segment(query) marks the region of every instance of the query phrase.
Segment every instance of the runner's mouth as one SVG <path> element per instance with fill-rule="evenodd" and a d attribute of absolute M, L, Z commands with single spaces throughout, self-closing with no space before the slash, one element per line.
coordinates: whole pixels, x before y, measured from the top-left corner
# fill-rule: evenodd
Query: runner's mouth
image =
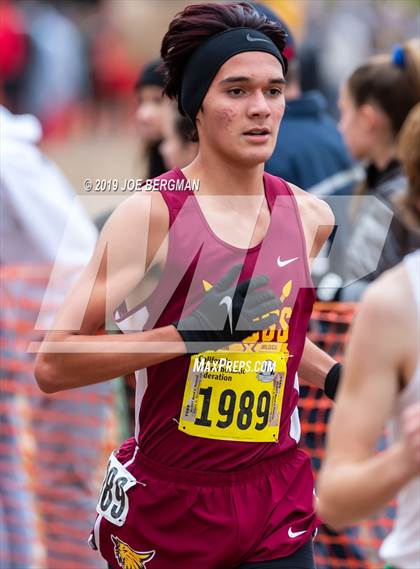
<path fill-rule="evenodd" d="M 270 133 L 270 129 L 266 128 L 261 128 L 263 129 L 251 129 L 245 132 L 244 135 L 251 136 L 262 136 L 269 135 Z"/>

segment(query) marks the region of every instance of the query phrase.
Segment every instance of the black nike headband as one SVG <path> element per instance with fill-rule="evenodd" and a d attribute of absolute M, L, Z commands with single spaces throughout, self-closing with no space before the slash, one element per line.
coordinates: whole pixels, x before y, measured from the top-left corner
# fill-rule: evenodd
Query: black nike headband
<path fill-rule="evenodd" d="M 268 36 L 252 28 L 240 27 L 226 30 L 210 38 L 197 48 L 187 62 L 182 79 L 181 91 L 178 103 L 181 114 L 189 116 L 193 123 L 211 83 L 222 65 L 233 56 L 243 52 L 256 51 L 269 53 L 278 59 L 282 67 L 284 76 L 287 72 L 287 59 Z"/>

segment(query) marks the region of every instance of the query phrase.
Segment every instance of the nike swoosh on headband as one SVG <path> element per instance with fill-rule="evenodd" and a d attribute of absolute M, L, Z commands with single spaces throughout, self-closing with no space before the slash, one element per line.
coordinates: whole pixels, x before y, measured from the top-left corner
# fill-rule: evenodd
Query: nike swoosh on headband
<path fill-rule="evenodd" d="M 271 40 L 267 40 L 262 38 L 258 38 L 250 36 L 249 32 L 246 36 L 246 39 L 250 42 L 260 41 L 270 43 L 272 43 Z"/>

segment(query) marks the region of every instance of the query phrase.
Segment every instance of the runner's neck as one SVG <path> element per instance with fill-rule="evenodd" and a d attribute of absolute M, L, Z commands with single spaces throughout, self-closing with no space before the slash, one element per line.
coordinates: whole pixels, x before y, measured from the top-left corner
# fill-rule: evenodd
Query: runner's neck
<path fill-rule="evenodd" d="M 182 169 L 184 176 L 188 179 L 200 179 L 200 196 L 205 195 L 245 195 L 249 196 L 254 195 L 264 195 L 264 185 L 263 181 L 264 163 L 247 168 L 243 165 L 226 163 L 208 156 L 208 154 L 204 157 L 199 153 L 195 160 L 188 166 Z"/>

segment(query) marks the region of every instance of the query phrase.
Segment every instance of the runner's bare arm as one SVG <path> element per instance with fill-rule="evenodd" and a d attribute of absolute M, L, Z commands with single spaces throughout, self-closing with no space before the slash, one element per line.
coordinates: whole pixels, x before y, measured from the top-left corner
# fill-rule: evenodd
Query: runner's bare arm
<path fill-rule="evenodd" d="M 404 297 L 400 286 L 389 287 L 389 281 L 391 277 L 387 275 L 375 283 L 366 294 L 354 323 L 345 361 L 344 374 L 329 430 L 327 457 L 321 472 L 319 482 L 319 512 L 322 519 L 334 528 L 339 529 L 373 513 L 386 505 L 415 473 L 416 467 L 404 442 L 397 443 L 380 454 L 375 454 L 375 446 L 389 417 L 397 394 L 399 378 L 407 377 L 406 362 L 411 364 L 409 353 L 411 340 L 407 336 L 407 319 L 402 317 L 401 306 L 396 300 Z"/>
<path fill-rule="evenodd" d="M 304 349 L 298 371 L 298 375 L 307 382 L 316 387 L 323 390 L 324 388 L 326 375 L 336 362 L 331 356 L 317 346 L 308 338 L 306 337 Z"/>
<path fill-rule="evenodd" d="M 309 264 L 315 259 L 334 228 L 334 216 L 328 204 L 296 186 L 290 184 L 293 190 L 298 204 L 304 230 Z M 306 338 L 304 349 L 298 371 L 299 376 L 309 383 L 321 389 L 324 389 L 325 378 L 328 372 L 335 363 L 335 360 L 325 352 L 319 348 L 310 340 Z"/>
<path fill-rule="evenodd" d="M 145 269 L 151 266 L 164 248 L 169 222 L 167 209 L 160 194 L 149 195 L 139 194 L 123 202 L 112 215 L 104 227 L 91 260 L 62 306 L 52 330 L 47 334 L 36 359 L 35 376 L 41 389 L 49 393 L 108 380 L 175 357 L 184 352 L 183 343 L 175 327 L 169 326 L 150 331 L 113 335 L 103 335 L 103 329 L 108 315 L 145 279 Z M 173 347 L 173 353 L 169 353 L 168 345 L 158 354 L 155 348 L 152 353 L 146 353 L 145 346 L 150 342 L 178 342 Z"/>

